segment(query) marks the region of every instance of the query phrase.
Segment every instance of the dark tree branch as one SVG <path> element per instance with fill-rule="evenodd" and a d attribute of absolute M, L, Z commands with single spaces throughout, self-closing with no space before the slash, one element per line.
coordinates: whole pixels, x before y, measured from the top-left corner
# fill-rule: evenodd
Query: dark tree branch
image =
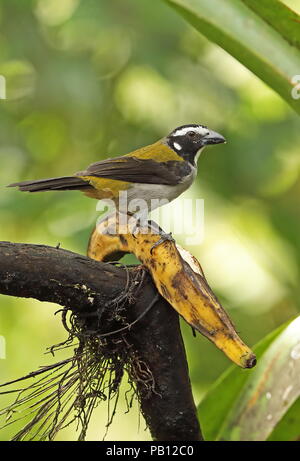
<path fill-rule="evenodd" d="M 128 280 L 128 271 L 116 266 L 95 261 L 83 256 L 61 249 L 38 245 L 15 244 L 7 242 L 0 242 L 0 294 L 30 298 L 57 303 L 74 311 L 91 311 L 100 307 L 104 308 L 125 290 Z M 159 297 L 152 309 L 129 330 L 127 338 L 132 344 L 132 353 L 138 355 L 151 371 L 155 384 L 155 391 L 146 395 L 139 380 L 136 384 L 143 414 L 154 439 L 161 441 L 202 440 L 191 389 L 185 352 L 180 330 L 178 315 L 163 298 Z M 143 283 L 143 288 L 134 304 L 128 304 L 126 311 L 129 323 L 135 320 L 145 309 L 157 294 L 151 279 L 147 274 Z"/>

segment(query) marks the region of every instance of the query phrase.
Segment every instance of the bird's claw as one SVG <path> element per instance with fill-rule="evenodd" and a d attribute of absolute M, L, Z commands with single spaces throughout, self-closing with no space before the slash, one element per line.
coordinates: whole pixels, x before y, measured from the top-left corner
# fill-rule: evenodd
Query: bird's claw
<path fill-rule="evenodd" d="M 158 241 L 153 244 L 150 250 L 150 253 L 152 256 L 153 252 L 154 248 L 155 248 L 166 241 L 175 242 L 174 238 L 172 237 L 172 233 L 163 233 Z"/>

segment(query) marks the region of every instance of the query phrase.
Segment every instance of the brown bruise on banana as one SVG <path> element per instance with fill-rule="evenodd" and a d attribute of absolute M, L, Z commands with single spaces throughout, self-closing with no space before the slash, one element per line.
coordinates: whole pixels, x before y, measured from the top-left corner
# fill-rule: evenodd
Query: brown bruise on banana
<path fill-rule="evenodd" d="M 255 362 L 255 357 L 251 350 L 245 345 L 236 332 L 233 324 L 209 286 L 199 263 L 191 254 L 171 241 L 166 241 L 153 249 L 151 254 L 151 248 L 161 237 L 156 234 L 146 234 L 138 233 L 134 235 L 128 232 L 128 229 L 119 227 L 119 235 L 110 235 L 103 233 L 110 221 L 103 221 L 94 231 L 91 237 L 88 250 L 88 256 L 94 259 L 105 261 L 112 260 L 115 254 L 133 253 L 150 272 L 158 291 L 189 324 L 209 339 L 234 362 L 241 367 L 250 368 Z"/>

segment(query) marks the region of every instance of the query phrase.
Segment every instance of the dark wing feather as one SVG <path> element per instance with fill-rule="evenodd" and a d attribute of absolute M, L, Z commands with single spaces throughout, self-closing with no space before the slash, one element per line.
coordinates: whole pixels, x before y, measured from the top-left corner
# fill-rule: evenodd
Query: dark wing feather
<path fill-rule="evenodd" d="M 77 173 L 78 176 L 92 176 L 136 183 L 174 185 L 174 186 L 181 182 L 184 176 L 185 176 L 191 172 L 191 168 L 186 162 L 174 161 L 157 162 L 151 159 L 140 159 L 136 157 L 122 157 L 118 158 L 104 160 L 93 164 L 88 167 L 87 170 Z"/>

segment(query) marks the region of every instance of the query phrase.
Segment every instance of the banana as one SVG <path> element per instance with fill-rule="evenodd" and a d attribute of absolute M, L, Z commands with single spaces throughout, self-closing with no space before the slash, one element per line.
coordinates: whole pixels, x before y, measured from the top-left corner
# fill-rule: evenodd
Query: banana
<path fill-rule="evenodd" d="M 98 224 L 91 236 L 88 249 L 88 256 L 93 259 L 104 261 L 118 260 L 123 253 L 133 253 L 150 272 L 158 291 L 185 320 L 194 328 L 209 339 L 235 363 L 243 368 L 252 368 L 256 363 L 256 358 L 251 350 L 239 337 L 232 322 L 208 284 L 200 264 L 189 252 L 175 243 L 173 239 L 167 239 L 160 243 L 161 235 L 153 232 L 153 227 L 149 225 L 141 227 L 134 226 L 140 232 L 132 233 L 127 224 L 122 224 L 113 216 L 109 216 Z M 117 233 L 113 234 L 111 232 L 117 225 Z"/>

